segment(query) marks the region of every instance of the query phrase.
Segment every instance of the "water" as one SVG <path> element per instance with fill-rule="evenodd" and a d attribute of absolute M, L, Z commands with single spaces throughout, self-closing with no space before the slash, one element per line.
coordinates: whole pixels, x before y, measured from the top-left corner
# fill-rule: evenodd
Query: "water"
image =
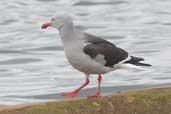
<path fill-rule="evenodd" d="M 71 67 L 67 62 L 64 56 L 63 48 L 58 33 L 55 29 L 50 28 L 46 30 L 41 30 L 40 25 L 51 18 L 55 13 L 67 12 L 71 14 L 77 28 L 108 40 L 127 50 L 132 54 L 137 56 L 141 56 L 145 58 L 147 63 L 151 63 L 154 67 L 146 68 L 142 71 L 120 70 L 106 74 L 103 79 L 102 87 L 103 95 L 118 91 L 162 85 L 170 85 L 171 81 L 171 31 L 171 0 L 92 0 L 23 0 L 0 0 L 0 11 L 1 16 L 0 21 L 0 70 L 0 105 L 10 105 L 52 99 L 59 99 L 63 98 L 58 94 L 61 92 L 70 90 L 80 85 L 84 80 L 84 75 Z M 97 85 L 96 76 L 91 76 L 91 84 L 81 92 L 80 96 L 85 96 L 94 91 Z"/>

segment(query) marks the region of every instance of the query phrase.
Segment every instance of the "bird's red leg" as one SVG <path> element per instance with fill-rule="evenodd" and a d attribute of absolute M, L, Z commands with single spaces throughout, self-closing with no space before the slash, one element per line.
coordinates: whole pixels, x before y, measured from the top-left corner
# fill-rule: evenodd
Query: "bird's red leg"
<path fill-rule="evenodd" d="M 79 91 L 87 85 L 89 84 L 89 79 L 90 78 L 86 77 L 86 80 L 83 85 L 82 85 L 78 88 L 70 92 L 66 92 L 61 94 L 62 96 L 75 97 L 79 92 Z"/>
<path fill-rule="evenodd" d="M 88 96 L 88 98 L 97 98 L 101 97 L 101 89 L 100 91 L 101 87 L 101 84 L 102 78 L 101 74 L 99 74 L 97 79 L 98 81 L 98 88 L 96 93 L 92 95 Z"/>

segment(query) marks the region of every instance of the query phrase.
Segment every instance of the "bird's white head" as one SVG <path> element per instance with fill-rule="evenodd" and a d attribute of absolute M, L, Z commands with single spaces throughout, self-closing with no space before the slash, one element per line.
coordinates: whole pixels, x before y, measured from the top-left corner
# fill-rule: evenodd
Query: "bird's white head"
<path fill-rule="evenodd" d="M 52 21 L 46 22 L 43 24 L 42 24 L 41 28 L 44 29 L 48 28 L 50 26 L 57 28 L 59 30 L 64 26 L 66 25 L 71 26 L 73 26 L 73 22 L 71 16 L 70 16 L 66 14 L 60 14 L 55 16 L 50 20 Z"/>

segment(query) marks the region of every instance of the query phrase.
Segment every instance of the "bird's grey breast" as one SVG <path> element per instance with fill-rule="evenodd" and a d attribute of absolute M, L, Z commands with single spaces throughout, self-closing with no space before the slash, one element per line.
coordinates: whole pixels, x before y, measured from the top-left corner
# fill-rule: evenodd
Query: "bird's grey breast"
<path fill-rule="evenodd" d="M 71 41 L 69 45 L 64 48 L 65 52 L 65 54 L 69 63 L 74 67 L 78 69 L 82 67 L 80 66 L 81 64 L 85 59 L 85 54 L 83 52 L 83 41 L 81 40 L 77 41 L 75 41 L 71 43 Z"/>

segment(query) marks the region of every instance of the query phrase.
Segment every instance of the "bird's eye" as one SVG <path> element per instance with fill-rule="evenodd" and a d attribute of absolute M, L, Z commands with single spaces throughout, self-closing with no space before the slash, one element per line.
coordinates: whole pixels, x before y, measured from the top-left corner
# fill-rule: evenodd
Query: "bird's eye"
<path fill-rule="evenodd" d="M 53 18 L 50 20 L 55 21 L 55 19 Z"/>

